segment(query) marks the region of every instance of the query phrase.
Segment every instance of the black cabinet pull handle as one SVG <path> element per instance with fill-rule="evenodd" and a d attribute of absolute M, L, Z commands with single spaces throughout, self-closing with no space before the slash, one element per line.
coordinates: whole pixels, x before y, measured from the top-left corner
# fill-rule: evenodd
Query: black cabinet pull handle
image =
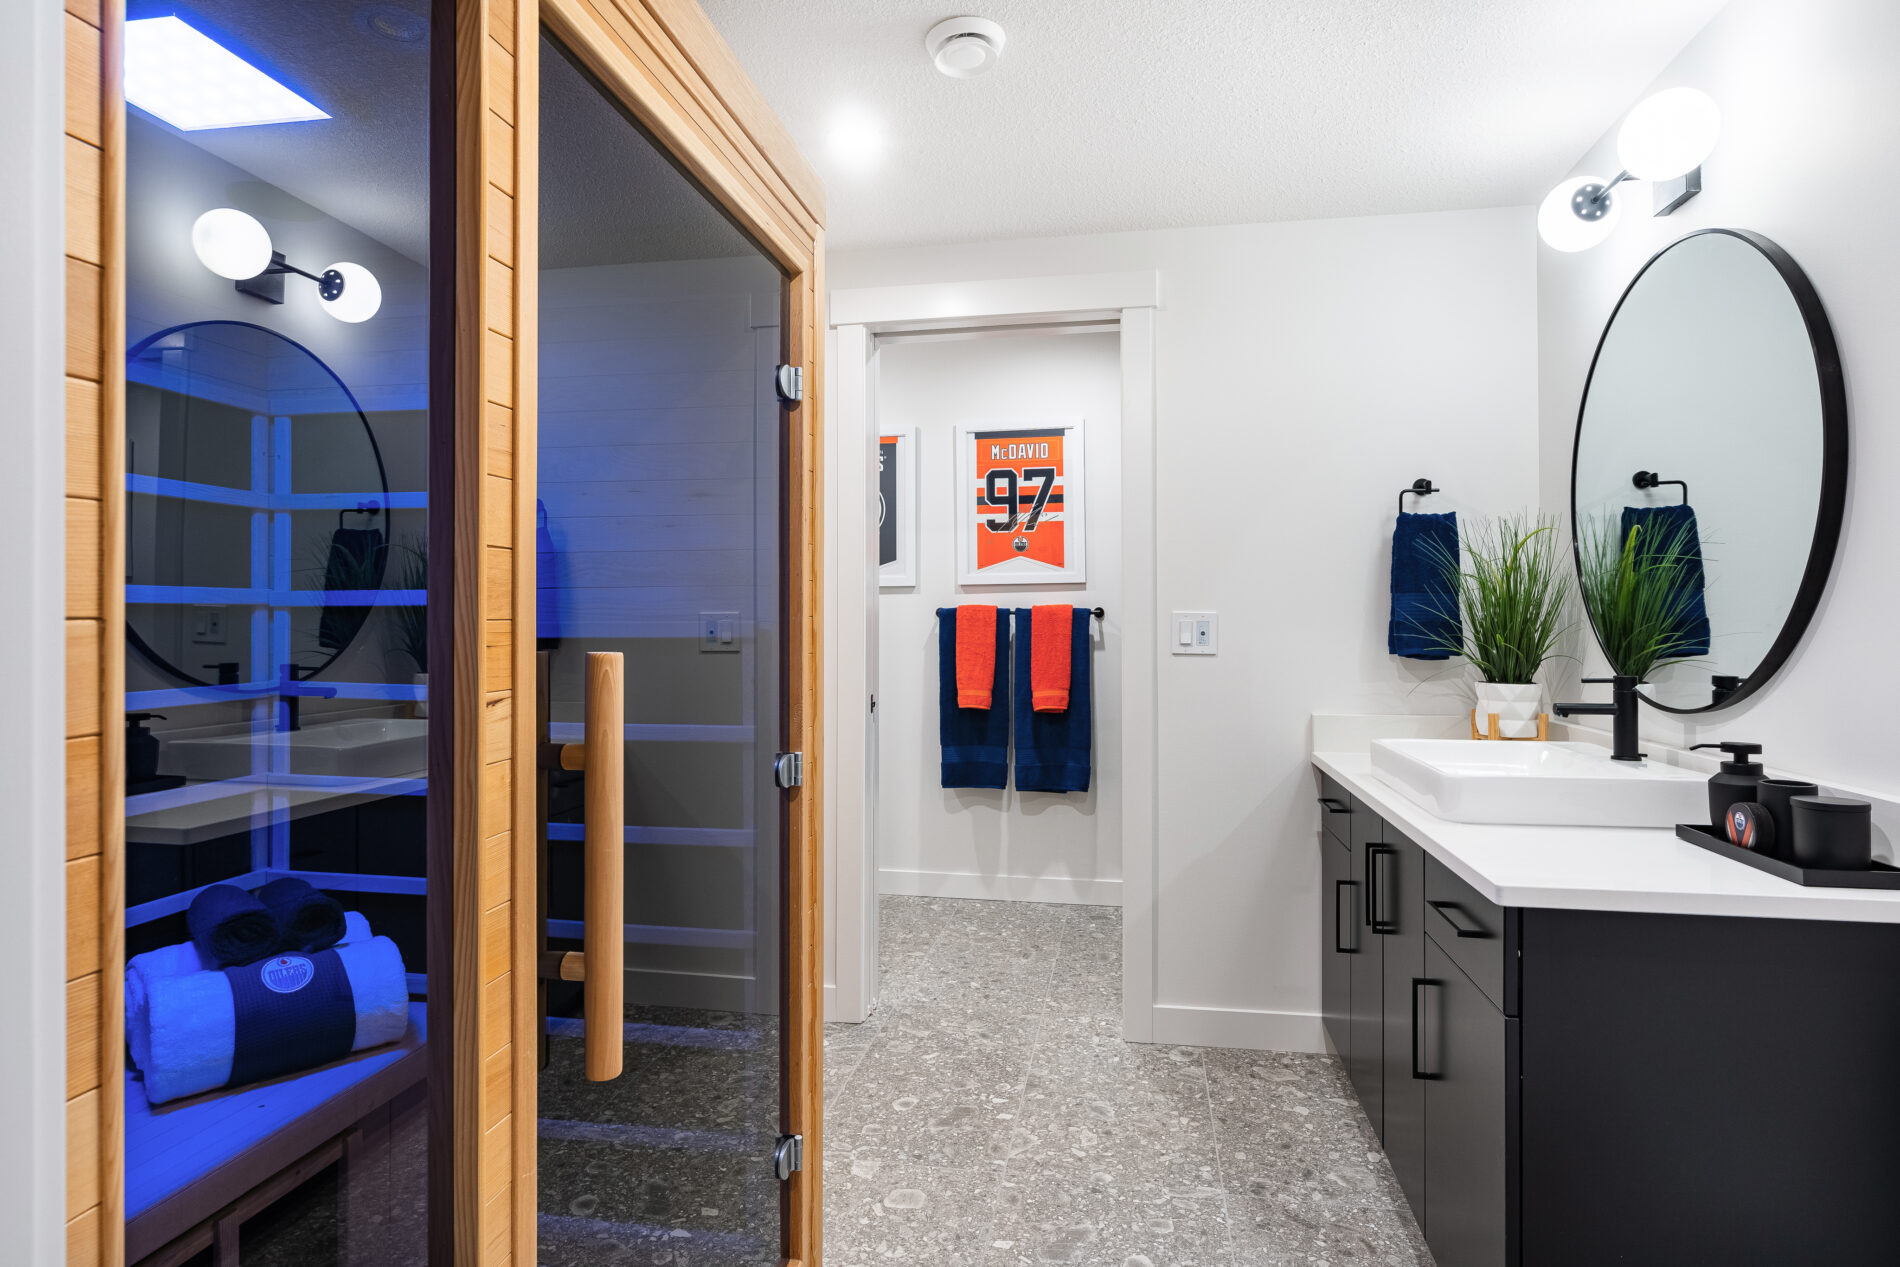
<path fill-rule="evenodd" d="M 1320 797 L 1318 802 L 1328 813 L 1337 814 L 1350 814 L 1350 805 L 1336 798 L 1328 797 Z"/>
<path fill-rule="evenodd" d="M 1335 924 L 1334 949 L 1336 953 L 1356 953 L 1356 946 L 1344 946 L 1340 944 L 1341 934 L 1345 926 L 1351 922 L 1350 914 L 1351 908 L 1350 900 L 1343 903 L 1344 890 L 1354 886 L 1354 882 L 1347 880 L 1340 880 L 1335 883 L 1335 901 L 1334 912 Z"/>
<path fill-rule="evenodd" d="M 1475 922 L 1457 903 L 1446 901 L 1428 901 L 1428 905 L 1437 911 L 1452 927 L 1458 937 L 1488 939 L 1494 934 Z"/>
<path fill-rule="evenodd" d="M 1421 1045 L 1423 1037 L 1423 1011 L 1420 1004 L 1420 988 L 1438 984 L 1431 979 L 1413 978 L 1411 982 L 1411 1077 L 1418 1080 L 1436 1080 L 1438 1076 L 1424 1071 L 1421 1056 Z"/>
<path fill-rule="evenodd" d="M 1383 846 L 1369 846 L 1368 851 L 1368 876 L 1369 884 L 1367 924 L 1376 934 L 1389 935 L 1399 932 L 1397 921 L 1386 917 L 1390 887 L 1384 866 L 1398 854 L 1394 848 Z"/>

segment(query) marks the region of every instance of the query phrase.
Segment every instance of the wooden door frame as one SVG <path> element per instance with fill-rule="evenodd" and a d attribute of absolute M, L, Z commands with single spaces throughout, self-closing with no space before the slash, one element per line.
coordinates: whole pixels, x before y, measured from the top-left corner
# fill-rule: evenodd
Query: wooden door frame
<path fill-rule="evenodd" d="M 453 1140 L 441 1184 L 453 1260 L 490 1266 L 535 1261 L 535 917 L 534 886 L 534 640 L 534 583 L 537 35 L 546 22 L 787 277 L 780 337 L 784 362 L 805 368 L 805 403 L 788 415 L 784 550 L 788 553 L 786 734 L 806 755 L 806 783 L 785 801 L 786 1060 L 787 1130 L 805 1136 L 805 1167 L 787 1186 L 784 1259 L 808 1267 L 820 1262 L 822 908 L 817 844 L 822 790 L 819 473 L 822 406 L 823 194 L 817 179 L 703 13 L 689 0 L 437 0 L 437 17 L 453 14 L 455 241 L 451 572 L 454 662 L 447 720 L 453 751 L 451 892 L 443 896 L 455 952 L 447 998 L 453 1079 L 437 1109 Z M 67 501 L 69 540 L 67 590 L 67 1262 L 90 1267 L 123 1263 L 123 750 L 109 722 L 123 706 L 123 660 L 111 635 L 123 626 L 124 380 L 108 350 L 123 348 L 124 105 L 120 94 L 123 0 L 66 0 Z"/>
<path fill-rule="evenodd" d="M 467 883 L 456 881 L 456 1004 L 458 1040 L 472 1033 L 477 1049 L 454 1091 L 456 1243 L 486 1263 L 533 1262 L 535 1247 L 536 996 L 535 603 L 538 119 L 538 32 L 544 24 L 674 161 L 775 264 L 786 278 L 780 326 L 781 360 L 805 368 L 806 400 L 786 417 L 782 544 L 789 564 L 784 603 L 786 738 L 806 754 L 807 784 L 787 796 L 782 823 L 786 995 L 781 999 L 787 1131 L 805 1136 L 805 1167 L 786 1186 L 783 1258 L 812 1267 L 819 1262 L 822 1069 L 820 806 L 820 462 L 823 205 L 820 184 L 702 12 L 688 0 L 457 0 L 457 386 L 456 645 L 475 670 L 455 675 L 456 769 L 482 769 L 480 785 L 455 793 L 457 859 L 480 859 Z"/>

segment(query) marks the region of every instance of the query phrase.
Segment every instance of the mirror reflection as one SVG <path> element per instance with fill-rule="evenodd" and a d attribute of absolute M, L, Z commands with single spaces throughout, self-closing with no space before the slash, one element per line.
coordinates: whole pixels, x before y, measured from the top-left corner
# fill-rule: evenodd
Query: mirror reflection
<path fill-rule="evenodd" d="M 1755 689 L 1778 667 L 1812 612 L 1838 530 L 1839 494 L 1826 491 L 1844 481 L 1844 437 L 1839 441 L 1838 470 L 1829 470 L 1830 432 L 1843 433 L 1837 364 L 1819 305 L 1798 268 L 1768 240 L 1724 229 L 1690 235 L 1657 255 L 1633 281 L 1605 330 L 1587 387 L 1576 437 L 1572 492 L 1580 584 L 1599 645 L 1614 669 L 1640 677 L 1649 701 L 1681 712 L 1720 707 Z"/>

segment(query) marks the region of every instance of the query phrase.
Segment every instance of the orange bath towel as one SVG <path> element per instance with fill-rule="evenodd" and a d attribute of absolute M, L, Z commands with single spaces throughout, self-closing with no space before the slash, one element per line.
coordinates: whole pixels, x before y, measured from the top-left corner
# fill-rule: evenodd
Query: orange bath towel
<path fill-rule="evenodd" d="M 956 684 L 959 709 L 987 709 L 991 708 L 996 665 L 996 636 L 998 609 L 990 605 L 960 605 L 956 610 L 955 636 L 956 648 Z"/>
<path fill-rule="evenodd" d="M 1069 708 L 1071 673 L 1071 651 L 1074 610 L 1070 605 L 1038 605 L 1032 608 L 1031 652 L 1031 689 L 1034 712 L 1063 712 Z"/>

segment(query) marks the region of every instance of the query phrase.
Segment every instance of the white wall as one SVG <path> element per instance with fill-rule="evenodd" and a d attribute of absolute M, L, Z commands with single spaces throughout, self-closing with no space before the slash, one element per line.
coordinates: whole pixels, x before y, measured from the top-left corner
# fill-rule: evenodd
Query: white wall
<path fill-rule="evenodd" d="M 1449 490 L 1428 509 L 1504 511 L 1533 505 L 1537 495 L 1535 234 L 1530 208 L 1217 228 L 835 254 L 828 264 L 837 289 L 1157 268 L 1163 297 L 1156 324 L 1158 622 L 1170 608 L 1219 610 L 1222 652 L 1215 658 L 1159 657 L 1158 673 L 1159 832 L 1155 884 L 1155 1041 L 1319 1049 L 1316 813 L 1305 757 L 1310 712 L 1448 712 L 1463 696 L 1429 669 L 1385 655 L 1389 545 L 1396 490 L 1425 474 Z"/>
<path fill-rule="evenodd" d="M 0 891 L 0 1012 L 8 1021 L 0 1030 L 0 1225 L 7 1229 L 6 1261 L 38 1267 L 65 1262 L 65 990 L 64 405 L 64 44 L 66 17 L 57 4 L 0 5 L 0 164 L 11 184 L 0 204 L 0 268 L 8 279 L 8 302 L 0 311 L 0 378 L 8 392 L 8 459 L 0 468 L 0 491 L 11 511 L 11 541 L 0 560 L 0 583 L 11 608 L 0 628 L 0 656 L 15 669 L 7 727 L 0 734 L 0 803 L 7 805 L 8 829 L 0 846 L 7 881 Z"/>
<path fill-rule="evenodd" d="M 1900 678 L 1891 658 L 1900 600 L 1894 583 L 1893 551 L 1900 538 L 1900 365 L 1892 354 L 1900 339 L 1900 240 L 1895 236 L 1893 208 L 1900 199 L 1900 107 L 1896 106 L 1895 67 L 1900 65 L 1900 8 L 1890 0 L 1735 0 L 1678 56 L 1651 89 L 1690 84 L 1712 94 L 1724 112 L 1722 141 L 1704 168 L 1704 192 L 1671 217 L 1627 216 L 1609 242 L 1577 256 L 1539 250 L 1538 293 L 1542 500 L 1547 507 L 1565 507 L 1577 405 L 1596 340 L 1623 288 L 1648 256 L 1685 234 L 1709 225 L 1753 229 L 1780 243 L 1808 273 L 1827 310 L 1842 354 L 1848 398 L 1851 464 L 1844 532 L 1826 595 L 1802 645 L 1774 681 L 1749 701 L 1699 722 L 1645 710 L 1643 732 L 1669 744 L 1729 738 L 1763 741 L 1770 765 L 1881 794 L 1900 792 L 1893 728 Z M 1613 137 L 1606 137 L 1574 170 L 1614 171 Z M 1593 648 L 1590 660 L 1567 678 L 1602 670 Z"/>
<path fill-rule="evenodd" d="M 880 892 L 1115 904 L 1120 902 L 1121 620 L 1121 467 L 1118 335 L 1110 333 L 1050 334 L 896 343 L 879 352 L 877 426 L 914 425 L 918 436 L 918 585 L 883 591 L 879 601 L 879 720 L 877 852 Z M 1024 607 L 1046 602 L 1105 607 L 1106 631 L 1097 629 L 1091 665 L 1094 718 L 1092 780 L 1085 795 L 940 787 L 937 609 L 962 602 Z M 1085 419 L 1087 586 L 1048 589 L 1026 586 L 963 589 L 957 584 L 955 438 L 958 423 L 998 423 L 1077 416 Z"/>

